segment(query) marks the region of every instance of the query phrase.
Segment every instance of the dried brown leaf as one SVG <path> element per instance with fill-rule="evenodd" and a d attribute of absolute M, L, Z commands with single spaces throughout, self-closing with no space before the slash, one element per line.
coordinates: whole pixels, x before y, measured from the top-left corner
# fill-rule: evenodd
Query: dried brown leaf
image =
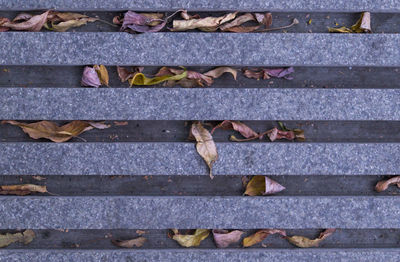
<path fill-rule="evenodd" d="M 208 32 L 215 31 L 217 30 L 219 26 L 234 19 L 236 17 L 237 13 L 237 12 L 233 13 L 229 13 L 223 16 L 217 17 L 209 17 L 197 19 L 181 20 L 174 20 L 172 29 L 169 30 L 173 31 L 185 31 L 193 29 L 197 29 Z"/>
<path fill-rule="evenodd" d="M 148 13 L 144 13 L 140 14 L 132 11 L 129 11 L 124 14 L 123 23 L 122 21 L 121 32 L 129 29 L 135 32 L 141 33 L 148 32 L 157 32 L 163 29 L 167 23 L 167 19 L 160 19 L 164 16 L 162 14 Z"/>
<path fill-rule="evenodd" d="M 40 15 L 31 16 L 27 14 L 24 13 L 17 16 L 12 22 L 8 21 L 3 22 L 1 25 L 2 27 L 6 27 L 12 30 L 23 31 L 39 32 L 45 24 L 47 20 L 48 14 L 49 16 L 49 11 L 47 11 Z"/>
<path fill-rule="evenodd" d="M 276 128 L 273 128 L 267 135 L 272 142 L 276 140 L 282 139 L 291 140 L 298 139 L 299 141 L 303 141 L 305 140 L 304 131 L 300 129 L 289 130 L 287 131 L 280 130 Z"/>
<path fill-rule="evenodd" d="M 269 28 L 272 23 L 272 17 L 271 13 L 267 13 L 263 14 L 259 13 L 247 13 L 238 17 L 232 21 L 221 26 L 220 27 L 221 31 L 226 31 L 230 32 L 243 33 L 253 32 L 259 29 L 264 26 L 264 28 Z M 252 26 L 243 26 L 241 25 L 245 23 L 250 21 L 254 21 L 258 23 L 258 25 Z"/>
<path fill-rule="evenodd" d="M 3 195 L 20 195 L 18 196 L 28 195 L 35 192 L 40 193 L 48 193 L 47 188 L 46 186 L 43 186 L 31 184 L 22 184 L 20 185 L 6 185 L 0 186 L 0 194 Z"/>
<path fill-rule="evenodd" d="M 117 70 L 119 78 L 120 78 L 121 82 L 125 82 L 130 79 L 134 77 L 137 73 L 141 73 L 142 72 L 144 68 L 142 67 L 133 67 L 133 71 L 130 71 L 127 69 L 126 68 L 117 66 Z"/>
<path fill-rule="evenodd" d="M 109 86 L 109 77 L 108 72 L 105 66 L 103 65 L 94 65 L 94 67 L 93 67 L 98 75 L 100 82 L 103 85 Z"/>
<path fill-rule="evenodd" d="M 138 238 L 127 240 L 111 240 L 112 243 L 116 246 L 125 248 L 142 247 L 145 242 L 146 242 L 146 238 L 142 237 L 138 237 Z"/>
<path fill-rule="evenodd" d="M 230 232 L 227 230 L 214 229 L 212 231 L 214 239 L 215 242 L 218 248 L 225 248 L 227 247 L 231 244 L 235 243 L 239 241 L 241 237 L 244 232 L 239 230 L 234 230 Z"/>
<path fill-rule="evenodd" d="M 34 240 L 35 235 L 34 231 L 30 230 L 25 230 L 24 232 L 20 233 L 13 233 L 15 234 L 8 233 L 4 234 L 0 234 L 0 248 L 6 247 L 7 246 L 13 243 L 18 242 L 24 243 L 25 245 L 28 244 Z"/>
<path fill-rule="evenodd" d="M 377 192 L 381 192 L 387 190 L 390 185 L 397 184 L 397 188 L 398 186 L 400 189 L 400 176 L 396 176 L 396 177 L 391 178 L 387 180 L 380 181 L 376 184 L 375 189 Z"/>
<path fill-rule="evenodd" d="M 67 141 L 72 138 L 77 136 L 86 131 L 96 128 L 101 129 L 108 128 L 109 126 L 102 123 L 91 122 L 83 121 L 73 121 L 60 127 L 53 122 L 47 121 L 43 121 L 32 123 L 26 123 L 15 121 L 2 121 L 2 124 L 9 124 L 18 126 L 22 128 L 24 132 L 28 134 L 31 138 L 36 139 L 45 138 L 50 140 L 54 142 L 63 142 Z"/>
<path fill-rule="evenodd" d="M 315 239 L 310 239 L 306 237 L 301 236 L 297 236 L 287 237 L 286 238 L 289 242 L 298 247 L 305 248 L 313 247 L 317 247 L 320 243 L 321 242 L 329 236 L 333 234 L 334 233 L 336 229 L 332 228 L 328 229 L 327 229 L 320 233 L 319 237 Z"/>
<path fill-rule="evenodd" d="M 286 188 L 275 181 L 265 176 L 254 176 L 248 183 L 246 187 L 245 195 L 253 196 L 268 195 L 277 193 L 282 191 Z"/>
<path fill-rule="evenodd" d="M 209 174 L 211 178 L 213 178 L 212 171 L 212 167 L 215 161 L 217 160 L 218 156 L 217 149 L 212 137 L 212 136 L 208 130 L 204 128 L 200 122 L 194 122 L 191 127 L 191 129 L 190 133 L 195 139 L 197 143 L 196 142 L 196 147 L 197 151 L 204 160 L 205 161 L 209 168 Z"/>
<path fill-rule="evenodd" d="M 287 68 L 282 68 L 268 69 L 266 68 L 258 70 L 246 69 L 243 72 L 244 76 L 248 78 L 253 78 L 258 80 L 261 79 L 270 79 L 271 77 L 276 78 L 283 78 L 288 80 L 292 80 L 293 78 L 290 74 L 294 73 L 294 69 L 293 67 L 289 67 Z"/>
<path fill-rule="evenodd" d="M 82 14 L 77 13 L 65 12 L 50 12 L 47 22 L 49 22 L 45 24 L 46 29 L 59 32 L 64 32 L 71 28 L 75 27 L 79 27 L 83 25 L 85 25 L 89 22 L 94 22 L 98 20 L 97 18 L 92 18 Z"/>
<path fill-rule="evenodd" d="M 194 233 L 195 234 L 188 234 L 184 235 L 179 233 L 178 230 L 174 229 L 172 230 L 174 234 L 171 238 L 178 242 L 181 246 L 186 247 L 192 247 L 199 246 L 202 240 L 206 239 L 208 236 L 210 232 L 208 229 L 196 229 Z"/>
<path fill-rule="evenodd" d="M 244 238 L 242 243 L 243 245 L 243 247 L 248 247 L 252 246 L 261 242 L 267 237 L 270 235 L 274 234 L 278 234 L 284 236 L 286 236 L 286 232 L 284 230 L 272 229 L 264 229 L 258 231 L 252 235 L 251 235 L 248 237 Z"/>
<path fill-rule="evenodd" d="M 237 75 L 237 70 L 234 69 L 230 67 L 218 67 L 205 73 L 203 74 L 210 77 L 214 79 L 218 78 L 225 73 L 229 73 L 232 74 L 233 77 L 236 81 Z"/>
<path fill-rule="evenodd" d="M 224 130 L 230 130 L 232 129 L 241 133 L 241 135 L 245 137 L 246 138 L 258 137 L 258 133 L 253 130 L 249 127 L 243 123 L 239 121 L 224 120 L 224 121 L 219 124 L 212 129 L 211 134 L 213 134 L 214 133 L 216 129 L 221 128 Z"/>

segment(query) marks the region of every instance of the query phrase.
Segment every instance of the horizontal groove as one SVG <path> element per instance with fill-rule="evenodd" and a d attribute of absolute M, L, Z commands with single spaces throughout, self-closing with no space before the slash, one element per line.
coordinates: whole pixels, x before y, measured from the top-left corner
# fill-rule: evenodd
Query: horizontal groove
<path fill-rule="evenodd" d="M 134 229 L 139 228 L 148 229 L 185 228 L 238 228 L 242 229 L 275 228 L 301 229 L 314 228 L 344 228 L 363 229 L 386 228 L 400 229 L 400 198 L 396 196 L 368 197 L 349 196 L 283 197 L 278 196 L 272 197 L 169 197 L 165 196 L 159 197 L 62 197 L 58 196 L 44 197 L 29 196 L 25 197 L 4 196 L 0 198 L 2 204 L 0 208 L 0 224 L 2 229 L 28 228 L 37 229 L 62 228 L 73 229 Z"/>
<path fill-rule="evenodd" d="M 263 0 L 252 0 L 243 2 L 234 0 L 220 1 L 212 1 L 182 0 L 166 1 L 162 0 L 154 1 L 142 0 L 133 2 L 126 0 L 114 0 L 96 1 L 84 0 L 80 1 L 68 0 L 49 0 L 45 1 L 33 0 L 29 1 L 19 0 L 10 1 L 4 0 L 0 0 L 0 9 L 24 10 L 35 9 L 51 9 L 74 10 L 121 10 L 128 9 L 148 11 L 159 10 L 172 10 L 184 8 L 191 10 L 202 10 L 206 11 L 211 10 L 232 10 L 233 7 L 240 10 L 251 10 L 255 11 L 264 10 L 277 10 L 286 11 L 290 10 L 297 11 L 307 11 L 311 10 L 320 11 L 339 11 L 354 12 L 363 11 L 367 10 L 381 12 L 400 12 L 400 5 L 397 1 L 389 0 L 360 0 L 356 2 L 352 1 L 339 1 L 330 0 L 318 1 L 296 0 L 283 1 Z"/>
<path fill-rule="evenodd" d="M 256 261 L 289 262 L 293 261 L 306 262 L 310 261 L 310 257 L 316 262 L 323 262 L 331 260 L 335 261 L 358 262 L 378 262 L 382 261 L 389 262 L 398 262 L 398 257 L 400 254 L 400 249 L 396 248 L 382 249 L 322 249 L 294 249 L 290 250 L 284 249 L 247 249 L 243 250 L 227 249 L 216 250 L 212 249 L 198 250 L 200 249 L 182 249 L 160 250 L 99 250 L 97 249 L 91 250 L 18 250 L 4 249 L 0 250 L 0 261 L 30 261 L 34 262 L 45 261 L 52 261 L 56 262 L 68 260 L 94 262 L 101 260 L 108 261 L 138 261 L 142 260 L 155 261 L 209 261 L 244 261 L 249 260 Z"/>
<path fill-rule="evenodd" d="M 292 129 L 298 128 L 304 130 L 307 143 L 344 142 L 349 143 L 365 143 L 400 142 L 400 121 L 285 121 L 284 124 L 287 128 Z M 188 136 L 192 121 L 163 120 L 114 121 L 110 120 L 104 122 L 112 127 L 101 130 L 96 129 L 80 134 L 79 136 L 68 141 L 69 143 L 92 142 L 188 142 Z M 50 141 L 46 139 L 39 139 L 35 140 L 31 138 L 18 127 L 6 124 L 0 124 L 0 142 L 46 142 Z M 258 133 L 264 132 L 278 126 L 277 121 L 244 121 L 242 122 Z M 230 136 L 233 135 L 241 136 L 235 131 L 218 129 L 213 134 L 213 140 L 216 142 L 230 142 Z M 206 121 L 205 123 L 208 127 L 217 125 L 221 121 Z M 270 143 L 269 139 L 252 140 L 251 143 Z M 68 121 L 52 121 L 60 126 L 70 122 Z M 273 143 L 290 143 L 290 141 L 284 140 L 278 140 Z M 34 121 L 23 121 L 26 123 L 38 122 L 39 120 Z M 118 126 L 118 124 L 126 124 L 123 126 Z"/>
<path fill-rule="evenodd" d="M 137 230 L 144 231 L 143 237 L 147 239 L 140 249 L 144 249 L 148 251 L 152 249 L 165 250 L 177 249 L 184 250 L 176 241 L 168 237 L 169 229 L 151 230 L 132 229 L 98 230 L 80 230 L 58 229 L 49 229 L 47 230 L 34 230 L 36 237 L 29 245 L 18 244 L 12 244 L 4 250 L 26 251 L 25 252 L 42 250 L 46 249 L 63 251 L 72 250 L 72 249 L 82 251 L 90 249 L 114 250 L 124 251 L 112 244 L 111 240 L 125 240 L 139 237 Z M 337 229 L 334 234 L 325 239 L 319 246 L 318 249 L 322 249 L 327 248 L 332 249 L 337 248 L 358 250 L 361 248 L 384 249 L 391 248 L 398 248 L 400 229 Z M 273 249 L 294 250 L 294 246 L 280 236 L 276 235 L 270 235 L 262 243 L 252 246 L 253 252 L 262 252 L 256 250 L 267 249 L 273 252 Z M 312 239 L 318 236 L 322 229 L 287 229 L 286 232 L 288 236 L 298 235 L 308 237 Z M 213 240 L 213 236 L 210 233 L 209 237 L 203 240 L 197 249 L 203 250 L 212 249 L 216 250 L 216 246 Z M 229 245 L 229 249 L 246 252 L 250 249 L 243 249 L 241 241 L 240 242 Z M 257 230 L 243 230 L 242 239 L 254 233 Z M 9 230 L 0 230 L 6 233 L 14 232 Z M 220 253 L 227 249 L 219 249 Z M 185 233 L 186 230 L 182 229 L 181 232 Z"/>
<path fill-rule="evenodd" d="M 400 73 L 400 67 L 295 67 L 292 80 L 274 78 L 267 80 L 258 80 L 246 78 L 242 73 L 238 73 L 236 82 L 230 75 L 226 74 L 215 80 L 213 84 L 209 87 L 203 88 L 360 88 L 364 89 L 377 88 L 381 89 L 386 88 L 400 88 L 400 82 L 397 81 Z M 59 88 L 72 87 L 76 88 L 81 86 L 81 80 L 84 66 L 47 66 L 0 66 L 0 88 L 14 87 L 35 88 Z M 110 87 L 115 88 L 129 88 L 128 82 L 122 83 L 119 79 L 115 65 L 107 67 L 110 79 Z M 160 67 L 144 67 L 144 73 L 149 76 L 156 74 Z M 213 67 L 188 67 L 187 69 L 203 73 L 215 68 Z M 150 88 L 159 87 L 163 87 L 163 84 L 148 87 Z M 244 68 L 240 67 L 236 67 L 239 71 Z"/>
<path fill-rule="evenodd" d="M 130 65 L 135 64 L 160 66 L 165 65 L 187 66 L 200 65 L 263 66 L 395 66 L 400 66 L 400 50 L 398 46 L 400 39 L 400 34 L 304 34 L 284 33 L 270 34 L 188 33 L 173 34 L 169 33 L 153 33 L 136 35 L 117 33 L 43 33 L 5 32 L 0 35 L 0 42 L 4 43 L 0 53 L 0 65 L 62 65 L 111 64 Z M 51 42 L 53 49 L 47 47 Z"/>
<path fill-rule="evenodd" d="M 62 144 L 48 143 L 0 143 L 0 175 L 7 175 L 203 175 L 207 175 L 208 171 L 204 162 L 195 150 L 195 143 L 66 143 Z M 241 144 L 233 143 L 217 143 L 219 158 L 213 168 L 213 175 L 314 175 L 391 175 L 400 174 L 400 143 L 250 143 Z"/>
<path fill-rule="evenodd" d="M 68 260 L 93 262 L 101 260 L 110 261 L 138 261 L 142 260 L 155 261 L 186 261 L 184 260 L 197 261 L 243 261 L 249 260 L 256 261 L 289 262 L 293 261 L 306 262 L 310 261 L 310 257 L 316 262 L 323 262 L 331 260 L 335 261 L 358 262 L 378 262 L 382 261 L 389 262 L 398 262 L 398 258 L 400 252 L 399 248 L 387 249 L 324 249 L 294 249 L 290 250 L 284 249 L 250 249 L 240 250 L 224 249 L 220 250 L 210 249 L 201 250 L 197 249 L 146 250 L 96 250 L 14 250 L 6 249 L 0 250 L 0 261 L 8 261 L 17 260 L 37 262 L 40 261 L 53 261 L 55 262 Z"/>
<path fill-rule="evenodd" d="M 365 10 L 359 10 L 355 13 L 312 12 L 289 12 L 285 11 L 275 12 L 272 13 L 273 21 L 271 28 L 276 28 L 289 25 L 295 17 L 300 23 L 284 30 L 272 30 L 267 33 L 280 33 L 284 32 L 295 33 L 327 33 L 329 27 L 350 26 L 354 24 L 361 17 L 359 12 Z M 372 21 L 371 28 L 373 33 L 400 33 L 400 28 L 397 26 L 400 22 L 400 15 L 393 13 L 371 13 L 371 20 Z M 71 32 L 118 32 L 121 27 L 99 21 L 68 30 Z M 94 12 L 82 12 L 82 10 L 75 10 L 91 17 L 97 17 L 104 21 L 112 22 L 114 16 L 118 16 L 123 15 L 123 12 L 100 11 Z M 202 17 L 214 16 L 213 17 L 225 15 L 228 12 L 213 12 L 188 12 L 198 14 Z M 16 11 L 4 11 L 0 10 L 0 17 L 5 17 L 12 19 L 20 13 Z M 167 32 L 172 32 L 167 28 L 172 28 L 172 20 L 179 20 L 183 18 L 177 15 L 170 20 L 162 31 Z M 27 11 L 31 14 L 40 14 L 40 11 Z M 167 17 L 174 12 L 161 12 Z M 194 32 L 199 32 L 199 30 L 187 30 Z M 45 28 L 42 32 L 49 32 Z M 156 9 L 152 9 L 151 12 L 156 12 Z M 259 10 L 263 12 L 266 10 Z M 243 14 L 242 11 L 239 15 Z"/>
<path fill-rule="evenodd" d="M 106 119 L 125 120 L 185 120 L 189 119 L 206 120 L 219 120 L 223 119 L 238 120 L 354 120 L 400 120 L 400 89 L 309 89 L 305 88 L 291 89 L 210 89 L 160 88 L 110 89 L 38 88 L 30 89 L 24 88 L 2 88 L 0 94 L 0 104 L 4 105 L 0 113 L 0 119 L 11 119 L 30 120 L 34 119 L 53 120 L 70 120 L 81 119 L 102 120 Z"/>
<path fill-rule="evenodd" d="M 0 185 L 27 184 L 46 185 L 48 191 L 52 194 L 63 196 L 239 196 L 243 195 L 245 188 L 242 181 L 243 177 L 237 176 L 217 176 L 212 180 L 206 176 L 88 176 L 80 175 L 82 176 L 42 176 L 40 183 L 37 176 L 0 176 Z M 277 175 L 268 177 L 284 186 L 285 190 L 274 195 L 281 196 L 385 196 L 400 195 L 400 190 L 395 186 L 391 186 L 386 190 L 379 193 L 375 191 L 375 185 L 380 181 L 388 179 L 390 177 L 373 175 L 367 176 L 329 176 L 325 175 L 309 176 L 295 176 Z M 36 196 L 42 196 L 39 192 Z"/>

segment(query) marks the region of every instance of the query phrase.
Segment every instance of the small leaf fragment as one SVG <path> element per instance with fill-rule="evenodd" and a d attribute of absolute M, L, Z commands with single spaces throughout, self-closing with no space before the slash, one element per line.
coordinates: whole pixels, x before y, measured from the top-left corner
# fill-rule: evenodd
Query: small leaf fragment
<path fill-rule="evenodd" d="M 246 187 L 245 195 L 253 196 L 268 195 L 277 193 L 282 191 L 286 189 L 285 187 L 281 185 L 277 182 L 265 176 L 254 176 L 248 183 Z"/>
<path fill-rule="evenodd" d="M 218 248 L 225 248 L 229 246 L 230 244 L 237 243 L 240 239 L 242 235 L 245 232 L 238 230 L 234 230 L 230 232 L 228 230 L 214 229 L 212 231 L 214 239 L 215 242 Z"/>
<path fill-rule="evenodd" d="M 286 236 L 286 232 L 284 230 L 272 229 L 262 229 L 264 230 L 260 230 L 253 234 L 248 237 L 244 238 L 242 243 L 243 245 L 243 247 L 248 247 L 252 246 L 261 242 L 267 237 L 270 235 L 274 234 L 278 234 L 284 236 Z"/>
<path fill-rule="evenodd" d="M 212 167 L 214 163 L 218 158 L 218 155 L 216 146 L 210 133 L 207 129 L 205 129 L 201 123 L 197 121 L 192 124 L 190 132 L 190 136 L 194 137 L 197 143 L 196 144 L 196 149 L 197 151 L 204 160 L 205 161 L 209 168 L 209 174 L 211 178 L 213 178 L 212 171 Z"/>
<path fill-rule="evenodd" d="M 116 246 L 125 248 L 142 247 L 145 242 L 146 242 L 146 238 L 144 237 L 138 237 L 138 238 L 127 240 L 112 240 L 112 243 Z"/>
<path fill-rule="evenodd" d="M 243 123 L 239 121 L 224 120 L 224 121 L 219 124 L 212 129 L 211 134 L 213 134 L 214 133 L 216 129 L 221 128 L 224 130 L 230 130 L 232 129 L 241 133 L 241 135 L 245 137 L 246 138 L 258 137 L 258 133 L 253 130 L 249 127 Z"/>
<path fill-rule="evenodd" d="M 278 68 L 270 69 L 266 68 L 258 70 L 256 69 L 245 69 L 243 73 L 245 77 L 249 78 L 253 78 L 258 80 L 261 79 L 270 79 L 271 77 L 276 78 L 283 78 L 288 80 L 292 80 L 293 78 L 290 74 L 294 73 L 294 69 L 293 67 L 290 67 L 286 68 Z"/>
<path fill-rule="evenodd" d="M 207 229 L 196 229 L 194 233 L 195 234 L 186 234 L 188 235 L 179 234 L 178 230 L 174 229 L 173 232 L 174 234 L 172 238 L 173 239 L 178 242 L 181 246 L 186 247 L 192 247 L 199 246 L 202 240 L 206 239 L 209 235 L 210 231 Z"/>
<path fill-rule="evenodd" d="M 17 233 L 11 234 L 13 233 L 0 234 L 0 248 L 6 247 L 7 246 L 13 243 L 18 242 L 24 243 L 26 245 L 33 241 L 35 234 L 33 230 L 25 230 L 25 231 L 21 233 Z"/>
<path fill-rule="evenodd" d="M 315 239 L 310 239 L 306 237 L 301 236 L 297 236 L 287 237 L 286 238 L 289 242 L 298 247 L 305 248 L 313 247 L 317 247 L 320 243 L 321 242 L 329 236 L 333 234 L 334 233 L 336 229 L 332 228 L 328 229 L 327 229 L 320 233 L 319 237 Z"/>
<path fill-rule="evenodd" d="M 371 17 L 370 12 L 363 12 L 361 15 L 360 19 L 350 28 L 345 27 L 335 28 L 328 28 L 329 32 L 332 33 L 372 33 L 371 26 Z"/>
<path fill-rule="evenodd" d="M 396 184 L 399 189 L 400 187 L 400 176 L 396 176 L 396 177 L 391 178 L 387 180 L 380 181 L 376 184 L 375 189 L 377 192 L 381 192 L 387 190 L 390 185 Z"/>
<path fill-rule="evenodd" d="M 0 186 L 0 194 L 3 195 L 15 195 L 22 196 L 37 192 L 38 193 L 48 193 L 47 188 L 46 186 L 43 186 L 31 184 L 23 184 L 19 185 L 4 185 Z"/>
<path fill-rule="evenodd" d="M 282 139 L 291 140 L 298 139 L 299 141 L 303 141 L 305 140 L 304 131 L 300 129 L 297 129 L 285 131 L 280 130 L 276 128 L 273 128 L 267 135 L 272 142 L 276 140 Z"/>
<path fill-rule="evenodd" d="M 229 13 L 223 16 L 217 17 L 209 17 L 196 19 L 180 20 L 174 20 L 172 29 L 169 30 L 173 31 L 185 31 L 193 29 L 198 29 L 202 31 L 212 32 L 217 30 L 219 26 L 234 19 L 236 17 L 237 13 L 238 12 L 233 12 L 235 13 Z"/>

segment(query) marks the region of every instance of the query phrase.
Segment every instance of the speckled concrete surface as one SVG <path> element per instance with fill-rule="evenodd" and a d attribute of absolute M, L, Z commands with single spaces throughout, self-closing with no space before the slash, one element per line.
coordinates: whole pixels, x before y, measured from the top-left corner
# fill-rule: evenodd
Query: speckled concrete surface
<path fill-rule="evenodd" d="M 61 144 L 49 143 L 0 143 L 0 175 L 7 175 L 204 175 L 209 175 L 206 165 L 195 149 L 195 143 L 65 143 Z M 215 164 L 213 170 L 214 175 L 255 175 L 260 174 L 295 175 L 395 175 L 400 173 L 400 143 L 390 143 L 363 144 L 355 143 L 217 143 L 219 159 Z"/>
<path fill-rule="evenodd" d="M 99 1 L 87 0 L 32 0 L 28 1 L 22 0 L 0 0 L 0 9 L 18 9 L 16 10 L 42 9 L 85 10 L 126 10 L 124 9 L 153 11 L 156 10 L 173 10 L 183 8 L 193 10 L 251 10 L 290 11 L 335 11 L 356 12 L 367 11 L 391 12 L 400 11 L 400 3 L 396 0 L 334 0 L 287 0 L 283 1 L 265 0 L 249 0 L 245 1 L 227 0 L 209 1 L 211 0 L 141 0 L 137 1 L 123 0 L 103 0 Z"/>
<path fill-rule="evenodd" d="M 90 197 L 22 197 L 2 196 L 0 200 L 0 225 L 2 229 L 28 228 L 35 229 L 60 228 L 69 229 L 156 229 L 179 228 L 183 229 L 200 228 L 237 228 L 242 229 L 275 228 L 299 229 L 304 228 L 400 228 L 400 198 L 396 196 L 374 197 L 341 196 L 286 197 L 197 197 L 193 196 L 177 197 L 173 196 L 147 197 L 124 196 L 120 197 L 102 197 L 98 196 Z"/>
<path fill-rule="evenodd" d="M 266 88 L 262 89 L 226 88 L 219 89 L 207 88 L 196 89 L 174 88 L 120 88 L 116 89 L 102 88 L 2 88 L 0 94 L 0 119 L 8 119 L 33 120 L 37 119 L 58 120 L 75 120 L 79 119 L 102 120 L 106 119 L 121 120 L 222 120 L 226 119 L 235 120 L 295 120 L 400 120 L 400 89 L 316 89 L 306 88 L 300 89 L 276 89 Z"/>
<path fill-rule="evenodd" d="M 2 47 L 0 51 L 0 64 L 9 65 L 84 65 L 88 64 L 125 65 L 175 65 L 179 66 L 200 65 L 272 66 L 400 66 L 400 49 L 398 45 L 400 38 L 400 34 L 298 34 L 288 33 L 267 34 L 201 33 L 148 33 L 144 34 L 112 33 L 62 33 L 48 32 L 38 33 L 16 32 L 6 32 L 0 34 L 0 40 Z"/>
<path fill-rule="evenodd" d="M 69 261 L 79 262 L 118 261 L 122 262 L 141 261 L 211 261 L 220 262 L 225 261 L 238 262 L 249 261 L 260 262 L 264 261 L 277 262 L 323 262 L 330 261 L 353 262 L 397 262 L 400 255 L 400 250 L 383 248 L 379 249 L 321 249 L 283 249 L 221 249 L 217 250 L 213 249 L 195 249 L 191 249 L 147 250 L 55 250 L 13 250 L 2 249 L 0 252 L 0 261 L 5 262 L 29 261 L 32 262 L 46 262 L 50 261 L 54 262 Z"/>

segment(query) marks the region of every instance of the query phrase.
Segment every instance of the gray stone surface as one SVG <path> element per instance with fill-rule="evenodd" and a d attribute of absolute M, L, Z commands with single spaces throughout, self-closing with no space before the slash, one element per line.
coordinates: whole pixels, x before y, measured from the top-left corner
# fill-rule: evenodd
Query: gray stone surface
<path fill-rule="evenodd" d="M 351 228 L 355 229 L 384 228 L 400 228 L 400 198 L 396 196 L 369 197 L 345 196 L 327 196 L 305 197 L 299 196 L 291 197 L 287 196 L 257 197 L 198 197 L 192 196 L 174 197 L 137 197 L 133 196 L 109 197 L 56 197 L 30 196 L 24 197 L 2 196 L 0 200 L 0 225 L 2 229 L 28 228 L 37 229 L 59 228 L 73 229 L 158 229 L 179 228 L 183 229 L 198 228 L 235 228 L 242 229 L 275 228 L 300 229 L 313 228 Z"/>
<path fill-rule="evenodd" d="M 175 65 L 179 66 L 202 65 L 268 66 L 400 66 L 400 49 L 398 45 L 400 38 L 400 34 L 302 34 L 284 33 L 270 34 L 266 33 L 250 34 L 218 33 L 150 33 L 145 34 L 111 33 L 48 33 L 5 32 L 0 35 L 2 46 L 0 50 L 0 64 L 7 65 L 79 65 L 92 64 L 121 65 Z"/>
<path fill-rule="evenodd" d="M 74 120 L 79 119 L 102 120 L 106 119 L 119 120 L 222 120 L 226 119 L 235 120 L 400 120 L 400 89 L 313 89 L 309 88 L 289 89 L 274 89 L 266 88 L 262 89 L 226 88 L 219 89 L 205 88 L 192 89 L 178 88 L 124 88 L 113 89 L 103 88 L 99 89 L 89 88 L 2 88 L 0 94 L 0 119 L 41 120 Z"/>
<path fill-rule="evenodd" d="M 18 10 L 43 9 L 84 10 L 123 10 L 127 9 L 152 11 L 157 10 L 173 10 L 183 8 L 192 10 L 213 11 L 219 10 L 223 11 L 228 10 L 254 10 L 258 11 L 262 10 L 279 11 L 316 11 L 359 12 L 363 11 L 386 12 L 396 12 L 400 11 L 400 3 L 396 0 L 305 0 L 288 0 L 284 1 L 264 0 L 249 0 L 245 1 L 227 0 L 212 1 L 208 0 L 141 0 L 137 1 L 123 0 L 102 0 L 98 1 L 88 0 L 32 0 L 28 1 L 24 0 L 0 0 L 0 9 L 14 9 Z"/>
<path fill-rule="evenodd" d="M 220 262 L 225 261 L 238 262 L 249 261 L 260 262 L 264 261 L 277 262 L 323 262 L 330 261 L 353 262 L 397 262 L 400 255 L 400 250 L 383 248 L 379 249 L 302 249 L 240 249 L 185 249 L 146 250 L 61 250 L 22 250 L 2 249 L 0 252 L 0 261 L 9 262 L 23 261 L 38 262 L 53 262 L 70 261 L 79 262 L 118 261 L 122 262 L 141 261 L 192 261 L 196 262 L 211 261 Z"/>
<path fill-rule="evenodd" d="M 20 143 L 0 143 L 0 175 L 7 175 L 204 175 L 208 175 L 208 170 L 202 158 L 197 154 L 194 143 L 65 143 L 61 144 L 49 143 Z M 260 174 L 271 175 L 398 175 L 400 171 L 400 143 L 392 143 L 361 144 L 353 143 L 217 143 L 219 158 L 215 164 L 213 170 L 214 175 L 255 175 Z"/>

